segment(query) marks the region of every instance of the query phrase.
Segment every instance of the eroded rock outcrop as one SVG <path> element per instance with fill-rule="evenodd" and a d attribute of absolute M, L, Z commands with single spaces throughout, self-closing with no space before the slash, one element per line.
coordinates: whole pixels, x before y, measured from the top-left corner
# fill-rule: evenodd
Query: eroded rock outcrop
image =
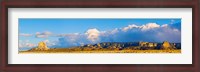
<path fill-rule="evenodd" d="M 168 49 L 173 49 L 173 47 L 171 45 L 168 41 L 164 41 L 162 44 L 161 49 L 167 50 Z"/>
<path fill-rule="evenodd" d="M 38 46 L 37 48 L 30 49 L 33 50 L 41 51 L 44 50 L 48 50 L 49 49 L 46 44 L 45 42 L 40 42 L 39 41 Z"/>

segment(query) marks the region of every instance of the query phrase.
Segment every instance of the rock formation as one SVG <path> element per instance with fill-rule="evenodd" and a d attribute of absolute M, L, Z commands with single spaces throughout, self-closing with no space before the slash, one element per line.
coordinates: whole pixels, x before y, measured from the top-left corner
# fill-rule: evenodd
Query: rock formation
<path fill-rule="evenodd" d="M 144 47 L 157 47 L 157 43 L 147 42 L 139 42 L 139 46 Z"/>
<path fill-rule="evenodd" d="M 79 47 L 84 48 L 102 48 L 106 49 L 107 48 L 111 49 L 115 48 L 113 49 L 117 48 L 121 49 L 130 48 L 135 48 L 133 49 L 137 48 L 139 50 L 152 50 L 154 49 L 159 50 L 157 49 L 166 50 L 181 49 L 181 43 L 171 43 L 167 41 L 162 42 L 164 43 L 149 42 L 143 42 L 139 41 L 141 42 L 105 42 L 94 44 L 87 44 Z"/>
<path fill-rule="evenodd" d="M 33 50 L 37 50 L 41 51 L 44 50 L 48 50 L 49 49 L 46 44 L 45 42 L 40 42 L 39 41 L 38 46 L 37 48 L 30 49 Z"/>
<path fill-rule="evenodd" d="M 168 41 L 164 41 L 162 44 L 161 49 L 167 50 L 168 49 L 174 49 L 172 47 Z"/>

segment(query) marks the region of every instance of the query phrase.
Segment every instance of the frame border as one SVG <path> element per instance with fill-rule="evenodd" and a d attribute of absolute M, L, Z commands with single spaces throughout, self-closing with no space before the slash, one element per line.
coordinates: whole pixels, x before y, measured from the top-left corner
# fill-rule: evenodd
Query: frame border
<path fill-rule="evenodd" d="M 180 72 L 198 72 L 200 69 L 198 69 L 199 67 L 199 61 L 198 63 L 199 58 L 198 53 L 199 49 L 199 36 L 198 28 L 199 26 L 198 18 L 199 9 L 198 4 L 199 6 L 198 0 L 193 0 L 189 1 L 189 0 L 181 2 L 175 1 L 158 2 L 154 1 L 148 2 L 144 0 L 135 2 L 128 1 L 116 2 L 102 1 L 98 2 L 88 0 L 88 2 L 74 1 L 66 2 L 56 1 L 58 2 L 53 1 L 47 2 L 29 1 L 25 2 L 16 2 L 12 1 L 8 2 L 4 1 L 1 3 L 2 7 L 1 6 L 2 12 L 1 34 L 1 51 L 1 57 L 2 61 L 0 63 L 3 65 L 0 65 L 0 71 L 29 71 L 33 72 L 38 71 L 55 71 L 55 72 L 59 70 L 59 72 L 62 71 L 112 71 L 126 71 L 147 72 Z M 128 64 L 129 65 L 122 64 L 118 65 L 114 64 L 69 64 L 65 65 L 55 64 L 22 64 L 18 65 L 12 64 L 8 64 L 8 14 L 8 8 L 192 8 L 192 19 L 193 17 L 192 24 L 193 24 L 192 28 L 192 37 L 193 46 L 192 44 L 193 49 L 192 52 L 193 52 L 192 56 L 193 60 L 192 64 L 181 64 L 177 65 L 173 64 L 169 64 L 165 65 L 161 64 L 132 64 L 134 65 Z"/>

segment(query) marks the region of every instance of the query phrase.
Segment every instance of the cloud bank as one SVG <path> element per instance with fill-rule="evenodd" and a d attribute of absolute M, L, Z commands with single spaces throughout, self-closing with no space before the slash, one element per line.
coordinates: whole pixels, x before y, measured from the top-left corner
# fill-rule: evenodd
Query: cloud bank
<path fill-rule="evenodd" d="M 180 43 L 181 41 L 181 23 L 170 24 L 166 24 L 160 25 L 156 23 L 148 23 L 144 25 L 141 25 L 131 24 L 125 27 L 120 28 L 116 28 L 112 30 L 108 31 L 100 31 L 100 30 L 96 28 L 92 28 L 85 31 L 85 33 L 80 33 L 62 34 L 54 34 L 48 31 L 42 32 L 37 32 L 35 35 L 36 38 L 45 38 L 52 37 L 56 37 L 59 39 L 56 41 L 43 40 L 46 42 L 47 46 L 51 48 L 58 47 L 64 48 L 68 47 L 77 46 L 81 46 L 87 44 L 93 44 L 101 42 L 136 42 L 140 41 L 157 42 L 161 42 L 166 41 Z M 38 44 L 33 44 L 29 42 L 21 42 L 19 45 L 20 48 L 26 47 L 27 48 L 36 47 L 37 45 Z M 30 34 L 20 34 L 20 36 L 33 36 Z"/>
<path fill-rule="evenodd" d="M 98 29 L 94 28 L 86 30 L 86 32 L 82 34 L 78 33 L 70 34 L 65 34 L 59 35 L 60 37 L 55 45 L 57 45 L 57 47 L 63 47 L 80 46 L 86 44 L 93 44 L 101 42 L 136 42 L 140 41 L 157 42 L 161 42 L 165 41 L 174 42 L 181 42 L 181 34 L 180 23 L 175 24 L 177 25 L 169 24 L 171 25 L 165 24 L 161 25 L 154 23 L 150 23 L 143 25 L 139 26 L 134 24 L 131 24 L 125 27 L 121 28 L 116 28 L 110 31 L 99 31 Z"/>

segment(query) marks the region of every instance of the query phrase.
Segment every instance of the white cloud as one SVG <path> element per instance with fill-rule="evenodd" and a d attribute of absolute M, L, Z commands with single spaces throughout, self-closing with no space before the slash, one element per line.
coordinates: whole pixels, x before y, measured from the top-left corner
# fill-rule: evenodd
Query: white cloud
<path fill-rule="evenodd" d="M 20 40 L 19 44 L 19 48 L 32 48 L 37 46 L 38 45 L 30 42 L 28 41 L 30 40 Z"/>
<path fill-rule="evenodd" d="M 131 25 L 127 25 L 129 26 L 122 28 L 122 31 L 126 31 L 125 32 L 130 29 L 134 28 L 138 28 L 141 27 L 134 24 Z"/>
<path fill-rule="evenodd" d="M 86 44 L 94 44 L 100 42 L 134 42 L 141 41 L 158 42 L 162 42 L 168 40 L 166 41 L 173 42 L 181 42 L 181 30 L 172 26 L 170 26 L 167 24 L 161 25 L 154 23 L 148 23 L 145 25 L 138 26 L 133 24 L 126 27 L 120 28 L 116 28 L 112 30 L 108 31 L 100 31 L 95 28 L 86 30 L 87 31 L 83 34 L 78 33 L 70 34 L 61 34 L 56 36 L 59 37 L 60 37 L 57 42 L 54 42 L 54 47 L 65 47 L 78 46 Z M 179 23 L 178 25 L 175 26 L 179 26 Z"/>
<path fill-rule="evenodd" d="M 116 28 L 109 33 L 114 34 L 116 33 L 120 31 L 118 30 L 120 29 Z"/>
<path fill-rule="evenodd" d="M 149 23 L 147 24 L 139 27 L 143 30 L 146 30 L 155 28 L 159 28 L 161 26 L 155 23 Z"/>
<path fill-rule="evenodd" d="M 19 36 L 29 37 L 33 35 L 32 34 L 20 33 Z"/>
<path fill-rule="evenodd" d="M 91 40 L 93 42 L 97 41 L 99 39 L 99 35 L 100 31 L 95 28 L 91 29 L 88 29 L 85 34 L 87 35 L 87 39 Z"/>
<path fill-rule="evenodd" d="M 168 24 L 164 24 L 160 27 L 168 27 Z"/>
<path fill-rule="evenodd" d="M 148 23 L 145 25 L 138 26 L 133 24 L 131 25 L 126 26 L 128 27 L 123 27 L 123 28 L 110 31 L 108 31 L 104 33 L 103 34 L 105 35 L 100 35 L 100 37 L 101 41 L 106 42 L 118 42 L 122 41 L 124 42 L 131 41 L 129 42 L 140 41 L 148 41 L 161 42 L 167 40 L 171 42 L 180 42 L 181 40 L 181 32 L 180 30 L 175 28 L 172 26 L 168 26 L 168 24 L 165 24 L 160 26 L 159 24 L 153 23 Z M 114 31 L 114 33 L 111 32 Z M 180 25 L 175 25 L 178 26 Z"/>
<path fill-rule="evenodd" d="M 60 37 L 56 43 L 54 47 L 65 47 L 78 46 L 82 45 L 87 44 L 95 43 L 99 41 L 99 37 L 103 31 L 101 32 L 98 30 L 94 28 L 93 29 L 89 29 L 83 34 L 78 33 L 66 34 L 59 34 L 55 36 Z"/>
<path fill-rule="evenodd" d="M 52 36 L 52 33 L 48 31 L 47 31 L 40 33 L 41 32 L 36 32 L 36 37 L 39 38 L 48 38 L 51 34 Z"/>
<path fill-rule="evenodd" d="M 144 31 L 149 29 L 158 28 L 161 26 L 155 23 L 148 23 L 148 24 L 140 26 L 134 24 L 130 25 L 129 25 L 126 27 L 122 28 L 122 31 L 126 32 L 127 31 L 131 29 L 135 29 L 133 28 L 138 29 L 138 28 Z"/>

